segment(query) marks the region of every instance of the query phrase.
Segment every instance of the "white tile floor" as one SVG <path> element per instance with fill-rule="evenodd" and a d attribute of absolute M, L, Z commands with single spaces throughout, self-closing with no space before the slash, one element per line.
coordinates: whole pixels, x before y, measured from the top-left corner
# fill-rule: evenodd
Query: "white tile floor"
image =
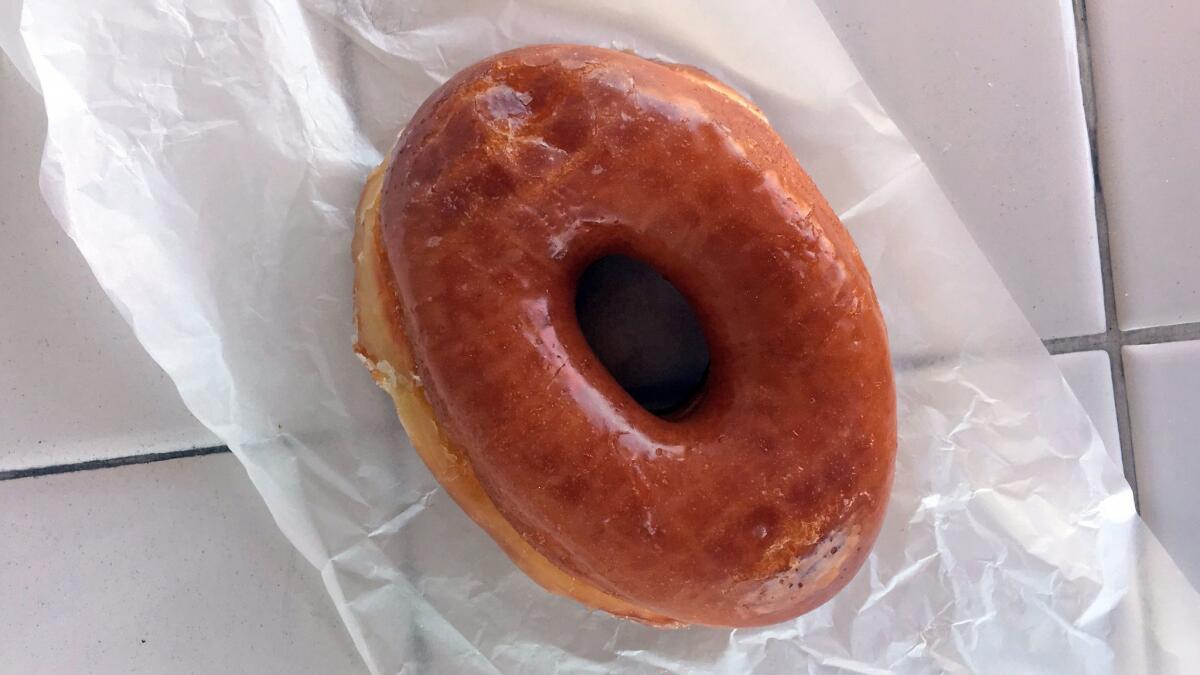
<path fill-rule="evenodd" d="M 1041 336 L 1049 338 L 1103 332 L 1105 325 L 1090 163 L 1077 64 L 1064 57 L 1064 42 L 1074 42 L 1057 3 L 1040 0 L 981 2 L 842 0 L 817 0 L 831 24 L 883 104 L 925 160 L 1002 279 Z"/>
<path fill-rule="evenodd" d="M 102 291 L 76 247 L 54 221 L 40 196 L 37 177 L 46 125 L 40 99 L 4 57 L 0 57 L 0 243 L 0 403 L 0 471 L 87 460 L 216 445 L 220 442 L 186 411 L 171 382 L 134 339 L 131 330 Z"/>
<path fill-rule="evenodd" d="M 1100 167 L 1112 242 L 1118 316 L 1123 329 L 1200 321 L 1200 189 L 1200 118 L 1196 115 L 1200 107 L 1200 42 L 1200 2 L 1153 3 L 1098 2 L 1088 4 L 1097 104 Z"/>
<path fill-rule="evenodd" d="M 363 673 L 363 666 L 315 570 L 299 556 L 279 531 L 237 460 L 228 453 L 56 475 L 3 479 L 61 465 L 219 445 L 219 441 L 187 412 L 168 378 L 144 351 L 95 280 L 75 246 L 51 218 L 38 192 L 37 172 L 45 126 L 39 98 L 0 53 L 0 309 L 0 589 L 0 673 L 238 672 Z"/>
<path fill-rule="evenodd" d="M 1200 398 L 1200 330 L 1196 324 L 1157 328 L 1200 320 L 1197 210 L 1200 128 L 1195 122 L 1200 12 L 1189 4 L 1088 3 L 1104 198 L 1098 215 L 1093 208 L 1082 99 L 1092 91 L 1072 60 L 1070 3 L 1020 0 L 1010 3 L 878 3 L 867 0 L 819 1 L 877 93 L 929 163 L 992 262 L 1047 343 L 1112 454 L 1134 459 L 1144 516 L 1193 581 L 1200 581 L 1194 482 L 1200 477 L 1195 408 Z M 357 672 L 361 667 L 314 572 L 291 551 L 232 456 L 222 454 L 46 476 L 12 478 L 75 462 L 175 450 L 216 442 L 186 413 L 169 383 L 143 352 L 40 202 L 35 175 L 43 124 L 37 98 L 0 56 L 0 289 L 0 447 L 0 496 L 0 672 L 230 672 Z M 1106 214 L 1111 244 L 1111 266 L 1098 247 Z M 1115 267 L 1115 286 L 1103 274 Z"/>
<path fill-rule="evenodd" d="M 1200 377 L 1200 340 L 1172 343 L 1129 346 L 1123 348 L 1128 393 L 1139 480 L 1143 487 L 1141 491 L 1141 513 L 1194 585 L 1200 586 L 1200 545 L 1196 542 L 1200 529 L 1200 498 L 1196 489 L 1196 480 L 1200 475 Z"/>
<path fill-rule="evenodd" d="M 1085 351 L 1055 355 L 1055 361 L 1065 378 L 1096 427 L 1111 457 L 1117 462 L 1121 463 L 1121 452 L 1111 371 L 1111 362 L 1107 353 L 1103 351 Z"/>
<path fill-rule="evenodd" d="M 274 523 L 236 458 L 227 453 L 0 482 L 0 650 L 0 671 L 7 674 L 112 673 L 358 673 L 366 671 L 315 570 L 299 556 Z"/>

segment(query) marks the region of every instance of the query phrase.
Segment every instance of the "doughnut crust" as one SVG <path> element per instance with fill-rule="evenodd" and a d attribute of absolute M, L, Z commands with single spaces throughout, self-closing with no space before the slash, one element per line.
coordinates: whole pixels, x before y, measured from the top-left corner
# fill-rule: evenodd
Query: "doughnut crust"
<path fill-rule="evenodd" d="M 896 445 L 895 394 L 884 325 L 869 277 L 846 230 L 757 108 L 703 71 L 594 47 L 541 44 L 496 55 L 459 73 L 424 102 L 362 194 L 355 238 L 357 347 L 378 383 L 391 394 L 414 446 L 448 492 L 528 575 L 547 589 L 608 612 L 656 625 L 754 626 L 778 622 L 811 610 L 836 593 L 860 567 L 881 525 L 891 483 Z M 636 258 L 656 268 L 689 300 L 705 333 L 712 359 L 701 400 L 679 419 L 658 418 L 635 403 L 594 356 L 573 316 L 576 282 L 587 265 L 610 253 Z"/>

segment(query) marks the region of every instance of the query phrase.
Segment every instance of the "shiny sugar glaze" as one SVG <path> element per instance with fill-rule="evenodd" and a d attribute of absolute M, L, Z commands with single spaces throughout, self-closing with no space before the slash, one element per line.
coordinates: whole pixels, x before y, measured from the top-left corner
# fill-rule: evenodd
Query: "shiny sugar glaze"
<path fill-rule="evenodd" d="M 425 103 L 402 136 L 385 182 L 381 208 L 383 233 L 418 375 L 445 435 L 464 453 L 493 503 L 527 541 L 557 566 L 607 592 L 689 624 L 758 625 L 787 619 L 821 604 L 845 584 L 860 566 L 880 526 L 888 496 L 896 444 L 895 397 L 884 326 L 867 273 L 844 227 L 757 110 L 704 74 L 613 51 L 577 46 L 538 46 L 501 54 L 461 72 Z M 589 263 L 615 253 L 651 264 L 685 295 L 699 319 L 712 354 L 709 374 L 699 403 L 680 419 L 664 420 L 641 408 L 613 379 L 589 348 L 574 317 L 575 282 Z"/>

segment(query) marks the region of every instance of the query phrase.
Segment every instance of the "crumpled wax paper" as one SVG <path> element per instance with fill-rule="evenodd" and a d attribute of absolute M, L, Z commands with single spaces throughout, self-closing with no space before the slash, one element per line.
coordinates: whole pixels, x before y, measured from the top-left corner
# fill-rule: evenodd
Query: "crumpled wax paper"
<path fill-rule="evenodd" d="M 1169 672 L 1196 666 L 1200 601 L 1137 517 L 1128 486 L 1048 356 L 914 151 L 880 107 L 811 0 L 768 2 L 432 0 L 145 0 L 24 0 L 19 26 L 5 25 L 9 48 L 25 50 L 45 97 L 49 128 L 41 181 L 46 199 L 148 351 L 173 378 L 191 411 L 234 449 L 285 533 L 320 572 L 363 657 L 373 672 L 1037 672 Z M 883 532 L 867 565 L 834 600 L 798 620 L 762 629 L 660 631 L 591 611 L 538 589 L 441 490 L 408 444 L 387 396 L 377 389 L 351 351 L 351 217 L 363 182 L 418 104 L 452 73 L 481 57 L 518 45 L 548 41 L 599 44 L 702 66 L 746 92 L 761 106 L 852 231 L 874 278 L 888 321 L 898 376 L 900 446 L 895 488 Z"/>

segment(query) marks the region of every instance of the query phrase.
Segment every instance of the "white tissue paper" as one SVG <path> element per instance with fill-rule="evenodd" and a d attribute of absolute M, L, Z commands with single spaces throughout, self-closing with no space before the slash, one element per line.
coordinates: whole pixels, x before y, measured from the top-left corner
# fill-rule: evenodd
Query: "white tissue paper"
<path fill-rule="evenodd" d="M 1200 600 L 1135 514 L 1131 491 L 1048 356 L 913 149 L 879 106 L 812 0 L 779 1 L 499 0 L 145 0 L 24 0 L 19 24 L 0 27 L 9 51 L 27 53 L 49 114 L 42 187 L 49 204 L 148 351 L 173 378 L 190 410 L 234 449 L 284 532 L 321 574 L 356 644 L 372 672 L 982 672 L 1181 672 L 1199 663 Z M 603 615 L 543 591 L 523 575 L 438 487 L 405 438 L 394 409 L 352 353 L 351 244 L 354 208 L 364 181 L 419 103 L 453 73 L 477 59 L 515 46 L 543 42 L 584 42 L 702 66 L 743 91 L 759 104 L 850 228 L 874 277 L 888 322 L 898 378 L 900 445 L 895 488 L 882 534 L 867 565 L 833 601 L 794 621 L 762 629 L 662 631 Z"/>

